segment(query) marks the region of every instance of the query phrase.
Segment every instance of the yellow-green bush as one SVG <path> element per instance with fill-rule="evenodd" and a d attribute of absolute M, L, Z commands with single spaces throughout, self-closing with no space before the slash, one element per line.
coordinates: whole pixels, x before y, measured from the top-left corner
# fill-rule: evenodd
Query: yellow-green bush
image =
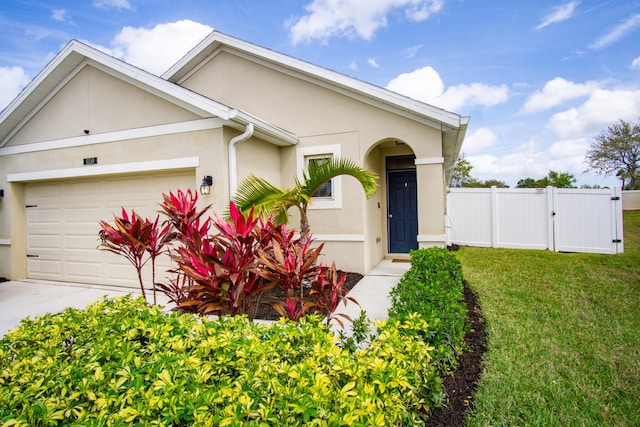
<path fill-rule="evenodd" d="M 68 425 L 99 426 L 144 425 L 253 425 L 382 426 L 419 424 L 427 409 L 438 403 L 441 396 L 439 379 L 431 363 L 431 347 L 418 337 L 427 325 L 417 315 L 378 324 L 378 334 L 367 349 L 352 354 L 336 345 L 336 339 L 319 317 L 309 316 L 298 324 L 286 321 L 270 325 L 254 324 L 241 317 L 212 320 L 192 315 L 168 314 L 137 299 L 127 298 L 101 300 L 84 310 L 68 309 L 61 313 L 27 320 L 0 340 L 0 422 L 2 426 L 45 426 Z"/>

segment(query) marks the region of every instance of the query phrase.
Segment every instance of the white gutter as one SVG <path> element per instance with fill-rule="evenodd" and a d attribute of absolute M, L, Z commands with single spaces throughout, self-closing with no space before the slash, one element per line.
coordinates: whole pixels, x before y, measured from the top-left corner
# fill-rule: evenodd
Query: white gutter
<path fill-rule="evenodd" d="M 252 137 L 254 131 L 254 127 L 253 123 L 247 123 L 245 130 L 243 133 L 233 138 L 229 141 L 228 152 L 229 174 L 229 197 L 231 198 L 235 194 L 238 185 L 237 180 L 237 162 L 236 145 L 240 142 L 245 141 Z"/>

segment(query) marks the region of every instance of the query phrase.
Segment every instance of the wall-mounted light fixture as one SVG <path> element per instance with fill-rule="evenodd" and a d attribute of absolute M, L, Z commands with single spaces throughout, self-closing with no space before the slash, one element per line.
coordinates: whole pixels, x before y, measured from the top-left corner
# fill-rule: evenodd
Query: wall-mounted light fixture
<path fill-rule="evenodd" d="M 4 189 L 0 189 L 0 198 L 1 200 L 4 196 Z"/>
<path fill-rule="evenodd" d="M 213 180 L 212 176 L 208 175 L 203 177 L 202 183 L 200 187 L 200 194 L 203 195 L 209 195 Z"/>

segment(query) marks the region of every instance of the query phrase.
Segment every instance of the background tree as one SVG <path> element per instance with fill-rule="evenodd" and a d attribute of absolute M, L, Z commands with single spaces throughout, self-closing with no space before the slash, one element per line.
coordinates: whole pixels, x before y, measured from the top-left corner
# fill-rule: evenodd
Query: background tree
<path fill-rule="evenodd" d="M 467 159 L 464 153 L 461 153 L 455 163 L 452 172 L 450 183 L 450 187 L 463 187 L 472 180 L 470 173 L 473 167 Z"/>
<path fill-rule="evenodd" d="M 450 182 L 450 187 L 455 188 L 489 188 L 493 186 L 501 188 L 508 188 L 509 186 L 502 181 L 495 179 L 491 179 L 484 181 L 480 181 L 472 177 L 470 173 L 473 167 L 467 159 L 463 152 L 458 158 L 455 163 Z"/>
<path fill-rule="evenodd" d="M 588 170 L 607 176 L 615 174 L 623 181 L 623 189 L 635 190 L 640 174 L 640 123 L 634 123 L 621 120 L 609 126 L 606 131 L 596 136 L 586 156 L 585 160 L 588 165 Z"/>
<path fill-rule="evenodd" d="M 515 188 L 544 188 L 548 186 L 552 186 L 558 188 L 575 188 L 576 179 L 574 175 L 567 172 L 559 172 L 551 170 L 546 176 L 538 180 L 529 177 L 519 180 Z"/>

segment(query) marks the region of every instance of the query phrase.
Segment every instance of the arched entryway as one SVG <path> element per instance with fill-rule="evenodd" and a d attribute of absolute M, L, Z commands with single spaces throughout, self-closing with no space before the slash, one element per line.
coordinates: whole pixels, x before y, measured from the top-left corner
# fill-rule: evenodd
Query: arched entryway
<path fill-rule="evenodd" d="M 369 247 L 367 257 L 373 265 L 386 256 L 396 256 L 402 254 L 408 254 L 410 250 L 418 248 L 419 215 L 418 210 L 418 196 L 419 192 L 416 165 L 416 156 L 414 150 L 408 143 L 396 138 L 387 138 L 378 141 L 369 148 L 364 158 L 364 165 L 376 171 L 380 178 L 380 188 L 374 200 L 368 205 L 369 209 L 367 219 L 368 241 L 376 243 Z"/>
<path fill-rule="evenodd" d="M 387 156 L 385 160 L 387 199 L 387 228 L 388 254 L 405 253 L 418 248 L 418 217 L 417 184 L 415 155 L 411 154 L 394 156 Z"/>

